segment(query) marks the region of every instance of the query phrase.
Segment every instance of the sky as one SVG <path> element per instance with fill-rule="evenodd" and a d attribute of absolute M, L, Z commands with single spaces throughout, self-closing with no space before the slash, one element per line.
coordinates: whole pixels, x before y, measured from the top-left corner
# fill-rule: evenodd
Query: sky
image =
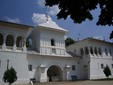
<path fill-rule="evenodd" d="M 45 4 L 44 0 L 0 0 L 0 20 L 3 20 L 16 23 L 28 25 L 33 26 L 37 26 L 39 24 L 43 23 L 43 21 L 47 18 L 43 16 L 45 15 L 49 15 L 47 16 L 51 17 L 52 21 L 59 25 L 61 27 L 69 31 L 67 35 L 65 36 L 73 38 L 76 42 L 77 41 L 79 37 L 79 39 L 84 39 L 90 37 L 92 37 L 98 39 L 105 40 L 111 42 L 113 42 L 113 40 L 110 40 L 109 38 L 111 31 L 112 33 L 113 27 L 113 26 L 97 26 L 96 23 L 98 19 L 98 16 L 100 11 L 101 10 L 97 9 L 93 11 L 92 12 L 94 19 L 91 21 L 87 20 L 81 24 L 77 24 L 73 22 L 70 18 L 69 16 L 66 20 L 62 19 L 58 20 L 56 15 L 59 11 L 58 7 L 56 6 L 49 8 L 51 7 L 45 7 L 44 2 Z"/>

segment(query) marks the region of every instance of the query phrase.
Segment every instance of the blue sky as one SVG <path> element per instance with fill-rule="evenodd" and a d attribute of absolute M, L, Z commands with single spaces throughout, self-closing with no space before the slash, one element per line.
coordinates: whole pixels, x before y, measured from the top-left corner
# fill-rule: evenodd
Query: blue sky
<path fill-rule="evenodd" d="M 43 17 L 41 17 L 42 14 L 46 14 L 52 18 L 52 20 L 56 22 L 59 26 L 68 30 L 69 32 L 70 33 L 66 36 L 73 38 L 75 40 L 79 39 L 77 38 L 83 39 L 89 37 L 94 37 L 100 39 L 106 39 L 104 40 L 113 42 L 113 40 L 109 40 L 109 35 L 113 29 L 112 25 L 111 27 L 107 26 L 98 26 L 97 27 L 96 22 L 98 18 L 98 15 L 100 10 L 98 9 L 94 11 L 92 11 L 93 17 L 94 17 L 93 21 L 90 21 L 86 20 L 88 21 L 81 23 L 83 24 L 79 24 L 73 23 L 73 22 L 68 16 L 67 20 L 62 20 L 64 19 L 58 20 L 57 19 L 56 14 L 57 14 L 59 10 L 58 10 L 57 6 L 53 7 L 54 8 L 45 7 L 44 4 L 44 0 L 0 0 L 0 20 L 6 20 L 6 21 L 18 23 L 23 24 L 34 26 L 36 26 L 38 24 L 39 20 L 43 20 Z M 34 15 L 40 15 L 35 19 L 34 21 Z"/>

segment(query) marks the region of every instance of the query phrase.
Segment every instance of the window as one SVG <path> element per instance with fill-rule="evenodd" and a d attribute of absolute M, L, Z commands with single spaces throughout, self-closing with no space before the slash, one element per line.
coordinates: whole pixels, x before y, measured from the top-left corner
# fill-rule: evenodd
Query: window
<path fill-rule="evenodd" d="M 53 39 L 51 39 L 51 46 L 55 46 L 55 40 Z"/>
<path fill-rule="evenodd" d="M 14 44 L 14 39 L 13 35 L 8 35 L 6 38 L 6 46 L 13 46 Z"/>
<path fill-rule="evenodd" d="M 75 65 L 72 65 L 72 70 L 75 70 Z"/>
<path fill-rule="evenodd" d="M 88 49 L 89 48 L 85 47 L 85 54 L 88 55 L 89 53 Z"/>
<path fill-rule="evenodd" d="M 52 54 L 56 54 L 56 49 L 54 48 L 52 48 Z"/>
<path fill-rule="evenodd" d="M 28 65 L 28 70 L 31 71 L 32 71 L 32 65 L 30 65 L 32 64 Z"/>
<path fill-rule="evenodd" d="M 18 47 L 22 47 L 24 43 L 23 37 L 22 36 L 18 36 L 16 42 L 16 46 Z"/>
<path fill-rule="evenodd" d="M 101 65 L 101 69 L 104 69 L 104 65 L 102 63 Z"/>

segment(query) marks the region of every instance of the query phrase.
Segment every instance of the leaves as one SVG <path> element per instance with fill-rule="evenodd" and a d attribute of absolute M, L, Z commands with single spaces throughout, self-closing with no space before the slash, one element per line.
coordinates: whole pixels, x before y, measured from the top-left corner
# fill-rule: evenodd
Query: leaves
<path fill-rule="evenodd" d="M 99 17 L 98 22 L 97 20 L 97 25 L 103 25 L 101 26 L 108 25 L 110 26 L 113 25 L 113 1 L 111 0 L 70 0 L 72 1 L 68 0 L 45 0 L 46 3 L 45 4 L 46 6 L 50 6 L 50 7 L 54 5 L 58 5 L 58 6 L 60 10 L 60 11 L 57 15 L 58 19 L 62 19 L 60 18 L 66 19 L 69 15 L 70 17 L 74 22 L 75 23 L 83 23 L 81 22 L 86 21 L 86 19 L 92 20 L 93 18 L 93 14 L 92 16 L 91 11 L 96 9 L 99 4 L 99 6 L 101 11 Z"/>
<path fill-rule="evenodd" d="M 3 81 L 7 83 L 7 81 L 10 85 L 11 84 L 17 80 L 16 72 L 12 66 L 10 69 L 8 69 L 4 72 Z"/>
<path fill-rule="evenodd" d="M 111 75 L 111 71 L 109 67 L 108 66 L 107 64 L 103 71 L 107 78 L 108 77 Z"/>
<path fill-rule="evenodd" d="M 71 38 L 67 38 L 65 41 L 66 46 L 68 46 L 76 42 Z"/>

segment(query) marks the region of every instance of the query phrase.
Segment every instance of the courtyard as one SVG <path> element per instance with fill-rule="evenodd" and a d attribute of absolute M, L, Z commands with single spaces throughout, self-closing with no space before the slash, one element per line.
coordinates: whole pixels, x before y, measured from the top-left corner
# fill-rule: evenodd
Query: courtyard
<path fill-rule="evenodd" d="M 61 82 L 51 82 L 41 83 L 37 83 L 33 85 L 113 85 L 113 80 L 107 81 L 109 80 L 101 81 L 93 81 L 88 80 L 84 81 L 69 81 L 63 82 L 65 81 Z M 28 85 L 30 85 L 29 83 Z M 27 85 L 27 84 L 26 83 L 26 85 Z"/>

